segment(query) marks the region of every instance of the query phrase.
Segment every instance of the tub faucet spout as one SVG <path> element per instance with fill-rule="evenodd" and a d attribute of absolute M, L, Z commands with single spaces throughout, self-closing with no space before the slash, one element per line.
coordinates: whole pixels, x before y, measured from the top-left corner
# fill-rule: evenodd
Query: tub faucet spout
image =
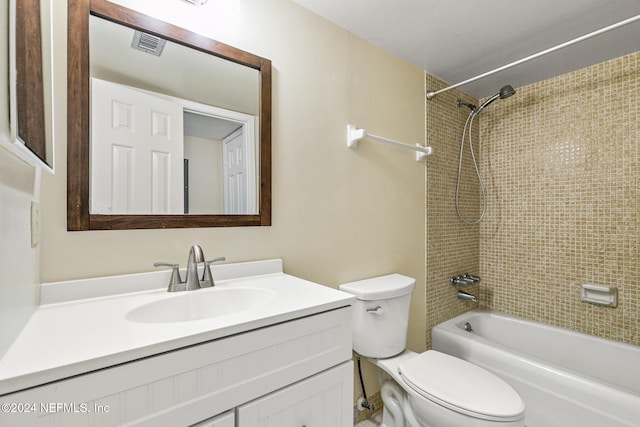
<path fill-rule="evenodd" d="M 462 291 L 458 291 L 457 294 L 458 299 L 470 301 L 475 302 L 477 302 L 477 297 L 473 295 Z"/>
<path fill-rule="evenodd" d="M 198 263 L 202 263 L 205 262 L 204 254 L 202 248 L 198 245 L 193 245 L 189 251 L 186 278 L 185 282 L 187 291 L 191 290 L 200 289 L 201 287 L 200 281 L 198 277 Z"/>

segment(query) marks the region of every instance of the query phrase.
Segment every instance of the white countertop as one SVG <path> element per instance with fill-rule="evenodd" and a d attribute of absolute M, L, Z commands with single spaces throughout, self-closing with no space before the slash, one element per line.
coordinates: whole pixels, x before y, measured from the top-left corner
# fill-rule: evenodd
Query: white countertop
<path fill-rule="evenodd" d="M 0 363 L 0 395 L 122 363 L 309 315 L 350 305 L 356 299 L 352 295 L 283 273 L 281 259 L 250 263 L 211 266 L 217 289 L 236 287 L 254 287 L 272 290 L 277 295 L 267 303 L 242 312 L 207 319 L 169 323 L 138 323 L 126 319 L 127 312 L 148 302 L 179 296 L 185 292 L 168 293 L 165 288 L 168 283 L 168 272 L 157 272 L 42 285 L 42 304 L 36 311 Z M 207 292 L 213 289 L 209 288 L 188 292 Z M 122 293 L 122 289 L 135 289 L 135 292 Z"/>

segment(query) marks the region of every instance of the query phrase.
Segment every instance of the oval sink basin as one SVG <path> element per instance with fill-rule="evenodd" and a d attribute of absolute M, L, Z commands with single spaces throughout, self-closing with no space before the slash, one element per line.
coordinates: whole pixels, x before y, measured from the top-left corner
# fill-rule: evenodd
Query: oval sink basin
<path fill-rule="evenodd" d="M 165 299 L 148 303 L 129 311 L 126 316 L 128 320 L 141 323 L 164 323 L 193 321 L 213 318 L 242 312 L 266 304 L 274 298 L 275 292 L 271 290 L 256 288 L 223 288 L 216 287 L 208 289 L 182 292 Z"/>

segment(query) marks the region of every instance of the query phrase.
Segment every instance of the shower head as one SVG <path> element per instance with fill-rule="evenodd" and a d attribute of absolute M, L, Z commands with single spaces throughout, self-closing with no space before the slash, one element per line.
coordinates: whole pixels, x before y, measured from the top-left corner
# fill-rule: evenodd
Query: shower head
<path fill-rule="evenodd" d="M 515 94 L 516 91 L 515 91 L 511 85 L 505 85 L 500 89 L 499 94 L 500 99 L 504 99 L 509 97 Z"/>
<path fill-rule="evenodd" d="M 478 108 L 473 114 L 477 114 L 481 112 L 480 111 L 493 102 L 498 99 L 503 99 L 507 98 L 511 96 L 516 92 L 511 85 L 506 85 L 501 88 L 499 92 L 491 97 L 483 103 Z"/>

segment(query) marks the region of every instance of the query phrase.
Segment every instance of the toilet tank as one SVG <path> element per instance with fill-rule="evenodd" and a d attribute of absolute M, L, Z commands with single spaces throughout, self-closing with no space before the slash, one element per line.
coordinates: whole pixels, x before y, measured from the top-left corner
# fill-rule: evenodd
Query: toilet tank
<path fill-rule="evenodd" d="M 352 323 L 353 343 L 354 351 L 364 357 L 377 358 L 385 358 L 394 356 L 405 350 L 411 297 L 412 292 L 415 287 L 415 279 L 399 274 L 391 274 L 339 285 L 341 290 L 356 296 L 356 302 L 353 307 Z"/>

